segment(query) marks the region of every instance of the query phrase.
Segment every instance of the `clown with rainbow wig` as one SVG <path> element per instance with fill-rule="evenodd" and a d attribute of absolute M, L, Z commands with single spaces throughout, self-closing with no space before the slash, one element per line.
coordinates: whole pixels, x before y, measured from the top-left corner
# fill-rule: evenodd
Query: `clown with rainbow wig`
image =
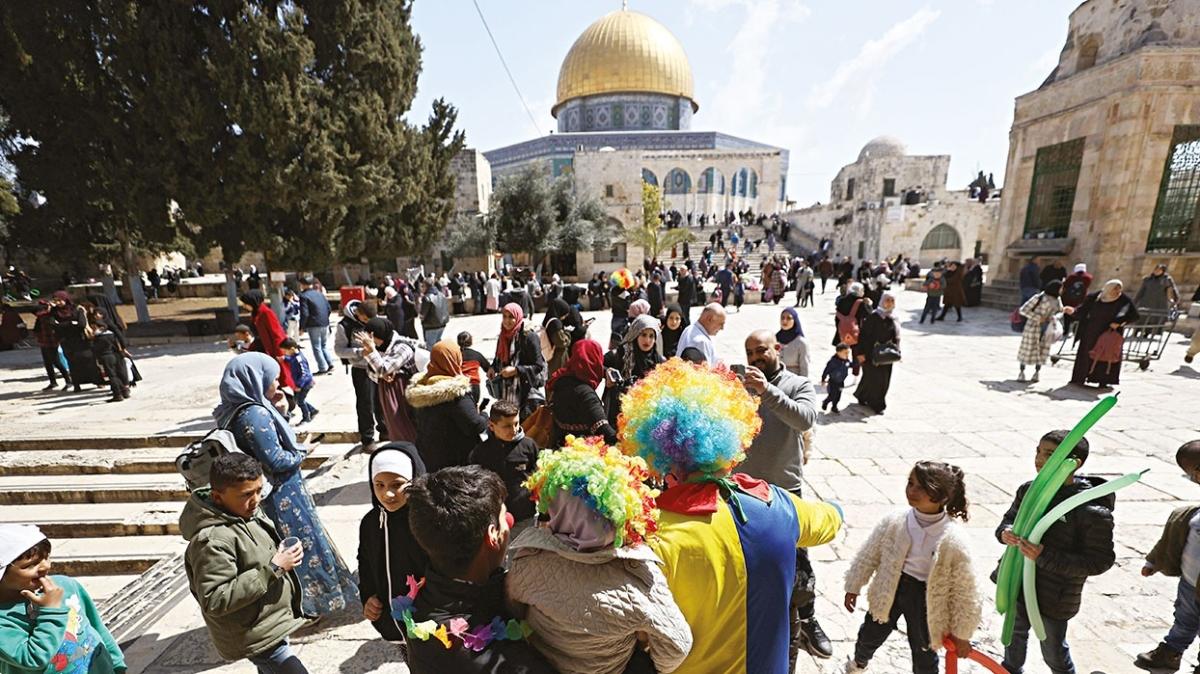
<path fill-rule="evenodd" d="M 526 482 L 541 514 L 550 516 L 546 526 L 526 530 L 512 543 L 513 562 L 505 584 L 510 601 L 523 608 L 533 631 L 531 642 L 557 670 L 566 674 L 616 674 L 626 671 L 674 672 L 693 646 L 690 628 L 671 593 L 658 558 L 645 541 L 657 528 L 656 492 L 645 485 L 650 475 L 642 458 L 625 456 L 598 438 L 579 439 L 568 435 L 564 449 L 541 451 L 536 470 Z"/>
<path fill-rule="evenodd" d="M 796 549 L 830 543 L 843 524 L 842 511 L 833 504 L 805 501 L 780 488 L 735 471 L 761 426 L 756 404 L 733 373 L 724 368 L 712 369 L 673 358 L 651 372 L 624 395 L 619 423 L 620 448 L 627 454 L 645 459 L 652 476 L 665 481 L 666 489 L 656 498 L 660 512 L 657 534 L 648 541 L 663 563 L 667 581 L 693 632 L 694 644 L 688 658 L 674 671 L 684 674 L 783 674 L 789 670 L 789 607 L 795 572 Z"/>

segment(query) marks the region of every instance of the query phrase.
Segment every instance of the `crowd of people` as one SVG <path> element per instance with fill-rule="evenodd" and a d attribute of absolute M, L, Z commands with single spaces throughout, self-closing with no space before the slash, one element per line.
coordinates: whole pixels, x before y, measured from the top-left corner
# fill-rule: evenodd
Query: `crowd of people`
<path fill-rule="evenodd" d="M 414 672 L 791 672 L 801 651 L 829 659 L 834 649 L 817 618 L 816 565 L 807 549 L 830 542 L 844 523 L 840 506 L 804 499 L 803 478 L 820 413 L 839 414 L 843 389 L 853 385 L 856 403 L 884 415 L 894 366 L 902 360 L 896 293 L 915 278 L 928 297 L 918 325 L 977 303 L 983 268 L 975 261 L 940 261 L 925 273 L 908 258 L 853 264 L 849 257 L 767 255 L 760 268 L 762 300 L 781 307 L 777 326 L 753 331 L 744 341 L 745 362 L 725 362 L 715 346 L 748 269 L 735 251 L 722 263 L 660 264 L 591 279 L 586 289 L 519 271 L 381 281 L 335 315 L 318 280 L 305 275 L 279 318 L 257 286 L 239 297 L 252 319 L 235 330 L 212 418 L 238 445 L 212 463 L 208 485 L 193 491 L 180 518 L 189 586 L 220 655 L 249 660 L 263 673 L 307 671 L 288 638 L 321 617 L 349 609 L 360 612 Z M 879 520 L 851 563 L 838 604 L 853 613 L 866 586 L 867 612 L 843 669 L 862 672 L 903 617 L 915 673 L 935 672 L 947 641 L 965 658 L 981 620 L 983 584 L 961 527 L 971 510 L 962 469 L 939 461 L 916 461 L 903 488 L 908 506 Z M 51 545 L 35 526 L 0 525 L 0 672 L 124 671 L 123 657 L 80 582 L 49 574 Z M 1139 308 L 1179 296 L 1164 267 L 1132 299 L 1115 279 L 1093 293 L 1083 265 L 1059 278 L 1060 263 L 1051 263 L 1021 306 L 1020 376 L 1032 364 L 1036 382 L 1062 318 L 1071 318 L 1080 345 L 1073 375 L 1105 386 L 1118 384 L 1120 367 L 1109 367 L 1113 335 L 1136 327 Z M 1077 507 L 1034 543 L 1011 532 L 1028 481 L 996 527 L 996 539 L 1039 564 L 1036 589 L 1048 638 L 1039 647 L 1052 672 L 1074 672 L 1066 626 L 1078 614 L 1086 581 L 1114 565 L 1113 497 Z M 356 577 L 326 532 L 300 470 L 312 447 L 296 430 L 319 413 L 306 399 L 319 379 L 339 363 L 349 370 L 372 504 L 359 525 Z M 103 296 L 76 306 L 65 293 L 45 302 L 43 328 L 57 340 L 42 347 L 48 376 L 107 377 L 116 400 L 126 395 L 124 326 L 108 322 Z M 1175 626 L 1156 649 L 1138 656 L 1138 667 L 1175 667 L 1197 633 L 1200 519 L 1188 509 L 1174 513 L 1142 573 L 1180 576 Z M 813 305 L 817 279 L 836 281 L 831 359 L 813 368 L 801 310 Z M 497 318 L 495 357 L 480 355 L 469 332 L 448 336 L 449 313 L 465 310 L 466 299 Z M 1020 673 L 1026 660 L 1030 619 L 1022 599 L 1002 667 Z M 1200 440 L 1181 446 L 1176 459 L 1188 476 L 1200 482 Z M 1069 476 L 1050 506 L 1104 481 L 1082 473 Z M 1032 453 L 1038 471 L 1067 433 L 1050 429 Z M 607 331 L 582 317 L 584 301 L 612 311 Z M 1079 471 L 1089 456 L 1086 438 L 1070 451 Z M 547 306 L 540 325 L 533 320 L 535 296 Z"/>

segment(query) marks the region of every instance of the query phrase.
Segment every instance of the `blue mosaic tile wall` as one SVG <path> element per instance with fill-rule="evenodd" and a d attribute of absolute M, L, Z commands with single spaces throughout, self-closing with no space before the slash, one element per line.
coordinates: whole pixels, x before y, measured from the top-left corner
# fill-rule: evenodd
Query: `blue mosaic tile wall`
<path fill-rule="evenodd" d="M 558 129 L 560 133 L 619 130 L 685 130 L 690 128 L 693 110 L 691 103 L 687 99 L 675 96 L 651 94 L 607 94 L 579 98 L 568 101 L 557 111 Z"/>

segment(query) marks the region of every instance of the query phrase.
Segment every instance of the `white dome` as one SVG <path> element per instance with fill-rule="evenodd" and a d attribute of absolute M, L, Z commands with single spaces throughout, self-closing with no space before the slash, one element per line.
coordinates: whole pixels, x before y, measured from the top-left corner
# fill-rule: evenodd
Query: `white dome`
<path fill-rule="evenodd" d="M 862 149 L 858 157 L 859 162 L 868 159 L 874 159 L 882 157 L 897 156 L 904 156 L 906 153 L 906 148 L 904 144 L 896 138 L 889 136 L 880 136 L 868 142 Z"/>

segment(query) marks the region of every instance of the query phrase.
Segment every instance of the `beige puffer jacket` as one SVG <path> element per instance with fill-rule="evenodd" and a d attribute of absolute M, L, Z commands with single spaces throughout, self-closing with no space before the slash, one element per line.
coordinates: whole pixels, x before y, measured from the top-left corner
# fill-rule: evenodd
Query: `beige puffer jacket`
<path fill-rule="evenodd" d="M 637 644 L 637 631 L 649 635 L 648 650 L 658 672 L 674 672 L 687 656 L 692 646 L 691 630 L 675 601 L 659 566 L 661 562 L 648 545 L 580 553 L 562 543 L 546 528 L 538 527 L 524 531 L 513 544 L 514 560 L 505 585 L 510 599 L 528 607 L 527 619 L 533 629 L 532 644 L 563 674 L 615 674 L 623 671 Z"/>
<path fill-rule="evenodd" d="M 948 521 L 946 531 L 936 550 L 926 589 L 927 621 L 933 651 L 941 649 L 943 636 L 949 634 L 968 641 L 979 625 L 982 617 L 982 603 L 968 550 L 968 543 L 958 524 Z M 855 556 L 845 576 L 845 593 L 859 594 L 863 585 L 874 575 L 867 592 L 869 614 L 876 622 L 887 623 L 911 542 L 907 528 L 907 509 L 888 515 L 875 527 L 867 541 Z"/>

